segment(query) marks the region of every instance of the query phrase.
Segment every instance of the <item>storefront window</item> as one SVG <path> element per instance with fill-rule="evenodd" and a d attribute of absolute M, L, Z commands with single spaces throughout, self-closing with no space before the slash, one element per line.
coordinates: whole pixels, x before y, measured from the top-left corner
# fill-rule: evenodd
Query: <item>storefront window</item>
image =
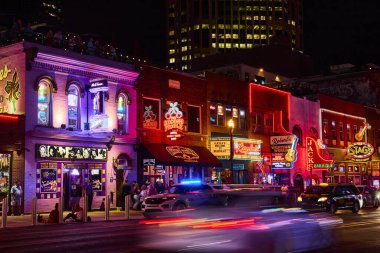
<path fill-rule="evenodd" d="M 11 154 L 1 154 L 0 152 L 0 199 L 1 199 L 7 195 L 9 194 L 10 184 L 10 172 L 11 158 Z"/>
<path fill-rule="evenodd" d="M 200 107 L 196 106 L 191 106 L 189 105 L 187 109 L 188 109 L 188 120 L 187 118 L 188 124 L 188 132 L 200 133 Z"/>
<path fill-rule="evenodd" d="M 77 86 L 75 85 L 70 85 L 68 91 L 68 127 L 71 127 L 75 129 L 79 129 L 79 117 L 80 113 L 79 106 L 79 90 Z"/>
<path fill-rule="evenodd" d="M 160 125 L 159 124 L 161 115 L 160 114 L 160 101 L 157 99 L 150 99 L 144 98 L 143 103 L 144 112 L 143 113 L 143 119 L 142 117 L 143 123 L 143 128 L 155 129 L 159 129 Z"/>
<path fill-rule="evenodd" d="M 128 131 L 128 117 L 127 115 L 128 111 L 127 102 L 126 104 L 127 98 L 125 94 L 119 94 L 117 101 L 117 112 L 118 128 L 118 132 L 121 133 L 127 133 Z"/>
<path fill-rule="evenodd" d="M 89 182 L 92 187 L 93 191 L 102 191 L 102 170 L 100 169 L 91 169 L 89 175 Z"/>
<path fill-rule="evenodd" d="M 49 126 L 50 122 L 51 101 L 50 96 L 51 98 L 51 84 L 49 80 L 45 79 L 41 79 L 38 85 L 38 113 L 37 118 L 38 116 L 38 120 L 37 124 L 43 126 Z"/>

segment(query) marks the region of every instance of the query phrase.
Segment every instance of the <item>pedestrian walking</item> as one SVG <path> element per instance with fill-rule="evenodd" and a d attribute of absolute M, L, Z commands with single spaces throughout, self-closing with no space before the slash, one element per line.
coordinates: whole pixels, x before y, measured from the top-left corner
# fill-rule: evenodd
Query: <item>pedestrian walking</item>
<path fill-rule="evenodd" d="M 20 215 L 21 213 L 21 207 L 22 195 L 23 191 L 21 185 L 19 181 L 16 181 L 12 187 L 10 192 L 11 194 L 11 215 Z"/>

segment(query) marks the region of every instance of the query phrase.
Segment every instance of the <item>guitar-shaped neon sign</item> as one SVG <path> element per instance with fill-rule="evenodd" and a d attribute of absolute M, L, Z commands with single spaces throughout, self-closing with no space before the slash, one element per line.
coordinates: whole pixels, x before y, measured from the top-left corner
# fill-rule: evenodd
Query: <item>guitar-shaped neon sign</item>
<path fill-rule="evenodd" d="M 368 127 L 368 123 L 364 123 L 364 127 L 357 133 L 355 134 L 355 138 L 357 141 L 361 141 L 363 139 L 365 132 Z"/>
<path fill-rule="evenodd" d="M 297 139 L 296 135 L 293 135 L 294 140 L 293 141 L 292 145 L 290 149 L 288 149 L 287 154 L 285 156 L 285 160 L 289 162 L 293 162 L 297 159 L 297 155 L 296 146 L 298 142 L 298 137 Z"/>

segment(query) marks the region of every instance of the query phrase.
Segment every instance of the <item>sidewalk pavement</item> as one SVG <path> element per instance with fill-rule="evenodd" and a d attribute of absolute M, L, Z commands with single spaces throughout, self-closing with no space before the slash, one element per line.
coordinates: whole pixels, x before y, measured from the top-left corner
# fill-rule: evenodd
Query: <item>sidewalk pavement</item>
<path fill-rule="evenodd" d="M 18 227 L 22 227 L 33 226 L 32 219 L 32 214 L 24 214 L 26 215 L 14 216 L 7 216 L 7 221 L 6 226 L 7 228 Z M 111 221 L 123 221 L 127 220 L 125 213 L 125 211 L 117 210 L 110 210 L 109 219 Z M 105 221 L 105 211 L 91 211 L 86 214 L 91 217 L 91 222 L 98 222 Z M 134 220 L 145 219 L 141 211 L 130 210 L 129 216 L 129 220 Z M 48 217 L 50 213 L 40 213 L 44 217 Z M 70 212 L 66 210 L 63 214 L 63 218 Z M 36 225 L 50 225 L 46 223 L 38 223 L 37 221 Z M 1 215 L 0 220 L 1 222 Z"/>

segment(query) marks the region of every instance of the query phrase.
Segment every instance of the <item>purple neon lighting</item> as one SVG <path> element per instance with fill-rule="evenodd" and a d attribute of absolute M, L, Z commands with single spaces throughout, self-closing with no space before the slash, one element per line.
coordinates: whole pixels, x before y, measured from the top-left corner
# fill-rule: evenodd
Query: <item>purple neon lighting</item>
<path fill-rule="evenodd" d="M 118 69 L 116 68 L 108 67 L 97 64 L 80 61 L 68 58 L 42 53 L 38 53 L 38 55 L 34 62 L 49 64 L 54 64 L 66 68 L 74 68 L 78 70 L 83 71 L 92 72 L 102 76 L 110 76 L 119 79 L 127 79 L 132 82 L 138 77 L 139 73 L 131 71 Z"/>

